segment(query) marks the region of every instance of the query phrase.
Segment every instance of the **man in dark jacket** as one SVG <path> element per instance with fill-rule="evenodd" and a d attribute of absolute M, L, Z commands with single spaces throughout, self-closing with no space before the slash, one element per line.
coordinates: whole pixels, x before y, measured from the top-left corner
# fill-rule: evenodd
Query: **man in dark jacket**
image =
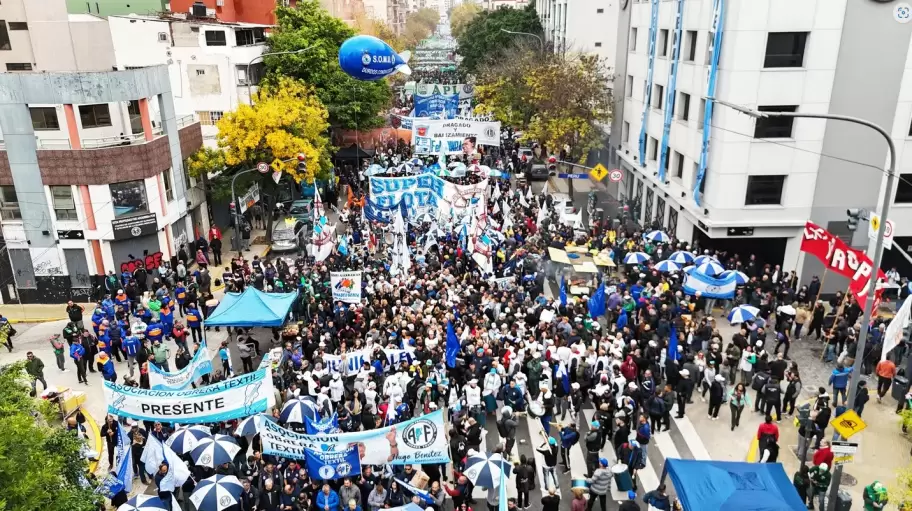
<path fill-rule="evenodd" d="M 776 422 L 781 422 L 781 387 L 778 379 L 771 378 L 768 383 L 764 386 L 763 393 L 765 405 L 764 414 L 767 415 L 772 415 L 771 412 L 775 408 L 776 416 Z"/>
<path fill-rule="evenodd" d="M 680 379 L 675 390 L 677 397 L 678 410 L 676 418 L 680 419 L 684 417 L 686 405 L 694 387 L 694 383 L 690 378 L 690 371 L 686 369 L 682 369 L 680 373 Z"/>
<path fill-rule="evenodd" d="M 591 477 L 594 472 L 598 467 L 599 454 L 602 444 L 602 438 L 600 424 L 598 421 L 593 421 L 590 425 L 589 431 L 585 438 L 587 476 Z"/>
<path fill-rule="evenodd" d="M 253 511 L 259 503 L 260 495 L 257 489 L 251 485 L 249 479 L 243 478 L 243 491 L 241 494 L 241 511 Z"/>
<path fill-rule="evenodd" d="M 66 311 L 70 321 L 80 328 L 83 328 L 83 320 L 84 308 L 70 300 L 67 304 Z"/>
<path fill-rule="evenodd" d="M 568 425 L 561 428 L 560 432 L 561 462 L 565 469 L 564 473 L 570 472 L 569 461 L 569 451 L 579 440 L 580 436 L 575 423 L 571 421 Z"/>

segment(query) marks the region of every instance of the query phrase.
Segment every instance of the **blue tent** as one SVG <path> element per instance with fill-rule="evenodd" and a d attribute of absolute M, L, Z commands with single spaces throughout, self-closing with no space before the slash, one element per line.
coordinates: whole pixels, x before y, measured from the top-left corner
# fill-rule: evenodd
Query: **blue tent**
<path fill-rule="evenodd" d="M 689 460 L 668 458 L 665 465 L 665 473 L 670 475 L 676 492 L 684 509 L 688 510 L 751 511 L 780 511 L 806 509 L 791 481 L 780 464 Z"/>
<path fill-rule="evenodd" d="M 297 293 L 264 293 L 252 287 L 247 287 L 243 293 L 227 293 L 222 301 L 203 323 L 207 326 L 258 327 L 278 327 L 283 325 L 294 302 L 297 297 Z"/>

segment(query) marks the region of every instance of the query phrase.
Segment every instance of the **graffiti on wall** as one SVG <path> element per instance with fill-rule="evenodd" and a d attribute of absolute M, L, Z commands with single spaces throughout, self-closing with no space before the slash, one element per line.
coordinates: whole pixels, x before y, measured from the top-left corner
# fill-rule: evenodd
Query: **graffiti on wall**
<path fill-rule="evenodd" d="M 36 276 L 52 276 L 63 275 L 63 272 L 60 266 L 49 260 L 38 261 L 34 266 L 34 272 Z"/>
<path fill-rule="evenodd" d="M 121 263 L 120 268 L 122 272 L 127 272 L 131 273 L 137 269 L 142 264 L 147 271 L 151 271 L 157 269 L 162 265 L 163 259 L 163 253 L 161 251 L 146 255 L 142 258 L 138 259 L 130 255 L 130 260 Z"/>

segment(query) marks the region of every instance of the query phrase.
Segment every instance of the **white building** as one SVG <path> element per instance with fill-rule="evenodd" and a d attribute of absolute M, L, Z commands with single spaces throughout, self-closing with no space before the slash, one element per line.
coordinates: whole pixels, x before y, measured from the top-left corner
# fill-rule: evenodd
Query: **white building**
<path fill-rule="evenodd" d="M 247 74 L 248 64 L 264 53 L 267 25 L 222 22 L 212 19 L 200 19 L 160 18 L 130 15 L 126 16 L 109 16 L 108 23 L 114 44 L 116 64 L 120 70 L 157 65 L 167 65 L 170 73 L 177 115 L 193 114 L 201 122 L 205 145 L 215 148 L 217 131 L 215 124 L 227 112 L 235 110 L 239 104 L 249 104 L 248 90 L 255 91 L 255 85 L 263 75 L 263 63 L 260 59 L 250 66 L 250 78 Z"/>
<path fill-rule="evenodd" d="M 644 0 L 621 1 L 615 93 L 616 104 L 611 143 L 616 165 L 626 171 L 616 194 L 633 202 L 641 223 L 656 224 L 679 238 L 744 256 L 754 252 L 762 262 L 802 271 L 804 282 L 823 268 L 800 253 L 801 234 L 808 219 L 861 246 L 868 243 L 865 226 L 853 235 L 846 228 L 846 207 L 876 208 L 882 188 L 887 155 L 885 142 L 872 130 L 841 121 L 777 118 L 758 121 L 716 103 L 708 122 L 705 116 L 709 77 L 716 76 L 715 98 L 754 109 L 854 115 L 884 126 L 892 135 L 898 151 L 897 173 L 912 179 L 912 79 L 911 24 L 895 11 L 899 4 L 860 0 Z M 912 245 L 912 184 L 901 182 L 893 194 L 896 202 L 892 214 L 899 246 Z M 676 81 L 670 72 L 675 55 L 677 9 L 682 12 Z M 710 46 L 715 33 L 721 40 L 718 66 L 713 70 Z M 885 253 L 885 267 L 905 264 L 894 251 Z M 714 7 L 725 7 L 721 25 L 714 25 Z M 695 190 L 702 190 L 702 200 L 695 200 Z M 702 158 L 706 172 L 699 179 Z M 831 291 L 846 283 L 833 282 Z"/>
<path fill-rule="evenodd" d="M 536 6 L 547 40 L 551 45 L 555 53 L 578 52 L 597 55 L 606 61 L 607 65 L 613 70 L 617 51 L 617 33 L 619 10 L 619 4 L 625 0 L 541 0 Z M 515 3 L 516 8 L 523 8 L 529 3 L 512 0 L 485 0 L 495 7 L 508 3 Z"/>

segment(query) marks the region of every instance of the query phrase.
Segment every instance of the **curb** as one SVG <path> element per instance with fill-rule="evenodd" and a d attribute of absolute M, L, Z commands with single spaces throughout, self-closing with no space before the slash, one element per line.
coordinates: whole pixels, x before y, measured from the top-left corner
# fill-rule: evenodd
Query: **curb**
<path fill-rule="evenodd" d="M 69 319 L 67 315 L 67 317 L 43 318 L 37 318 L 15 319 L 7 318 L 9 323 L 15 324 L 30 323 L 44 323 L 60 321 Z"/>
<path fill-rule="evenodd" d="M 86 410 L 81 407 L 78 408 L 82 411 L 89 428 L 92 432 L 95 442 L 96 449 L 95 450 L 98 454 L 98 461 L 90 462 L 89 467 L 90 474 L 96 472 L 102 456 L 104 447 L 103 445 L 99 427 L 93 416 Z"/>

